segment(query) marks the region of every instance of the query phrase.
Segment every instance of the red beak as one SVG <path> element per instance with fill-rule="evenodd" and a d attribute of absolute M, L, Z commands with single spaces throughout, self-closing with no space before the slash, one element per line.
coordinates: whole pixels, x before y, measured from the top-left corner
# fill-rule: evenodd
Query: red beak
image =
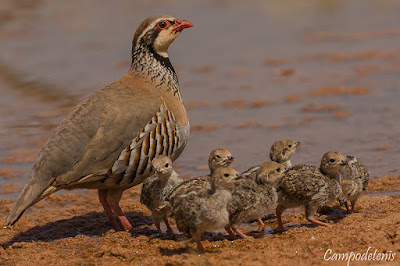
<path fill-rule="evenodd" d="M 186 28 L 194 27 L 192 26 L 194 25 L 190 22 L 185 20 L 180 20 L 179 19 L 175 20 L 175 22 L 176 26 L 173 29 L 173 31 L 180 31 Z"/>

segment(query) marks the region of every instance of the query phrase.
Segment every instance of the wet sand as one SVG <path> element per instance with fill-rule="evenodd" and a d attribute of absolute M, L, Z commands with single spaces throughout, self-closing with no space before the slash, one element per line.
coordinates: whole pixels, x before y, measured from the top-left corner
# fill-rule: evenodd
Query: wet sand
<path fill-rule="evenodd" d="M 263 233 L 256 232 L 257 226 L 256 222 L 243 224 L 241 228 L 250 238 L 231 241 L 226 233 L 221 230 L 217 233 L 205 233 L 203 243 L 208 253 L 201 255 L 197 254 L 194 243 L 185 243 L 185 238 L 179 234 L 159 237 L 155 227 L 151 222 L 150 212 L 137 201 L 140 191 L 138 187 L 127 191 L 124 195 L 121 206 L 127 212 L 127 216 L 134 225 L 136 235 L 125 232 L 115 232 L 111 227 L 96 197 L 96 192 L 90 189 L 81 194 L 53 195 L 29 209 L 15 226 L 3 228 L 0 232 L 0 263 L 6 265 L 19 265 L 50 264 L 62 265 L 81 264 L 107 265 L 111 264 L 192 265 L 278 265 L 319 265 L 325 262 L 324 258 L 332 257 L 331 253 L 325 254 L 329 248 L 335 253 L 354 252 L 364 253 L 371 247 L 370 252 L 395 254 L 394 261 L 389 263 L 398 264 L 400 253 L 400 177 L 396 175 L 375 179 L 371 182 L 371 187 L 380 189 L 381 195 L 363 196 L 359 199 L 355 214 L 347 215 L 345 210 L 336 206 L 322 210 L 319 218 L 336 226 L 330 228 L 314 226 L 305 220 L 302 211 L 288 211 L 284 213 L 283 220 L 286 232 L 277 235 L 272 230 L 278 225 L 275 216 L 271 213 L 265 220 L 266 227 Z M 12 200 L 0 200 L 0 220 L 5 219 L 5 214 L 12 206 Z M 384 263 L 376 261 L 351 263 L 351 265 L 368 264 L 375 265 Z M 345 265 L 344 261 L 330 261 L 330 265 Z M 397 191 L 389 195 L 384 194 L 389 191 Z"/>

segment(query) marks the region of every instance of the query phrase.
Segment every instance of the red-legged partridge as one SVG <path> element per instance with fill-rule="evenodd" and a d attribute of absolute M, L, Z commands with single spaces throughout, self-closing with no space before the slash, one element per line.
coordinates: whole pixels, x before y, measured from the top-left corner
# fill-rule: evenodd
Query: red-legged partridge
<path fill-rule="evenodd" d="M 286 171 L 278 184 L 278 205 L 276 210 L 276 214 L 278 219 L 278 226 L 277 231 L 282 231 L 284 230 L 281 218 L 283 211 L 288 208 L 303 206 L 305 210 L 306 219 L 315 224 L 323 226 L 332 226 L 328 224 L 315 219 L 314 216 L 318 208 L 335 201 L 341 197 L 342 192 L 340 183 L 341 179 L 340 171 L 348 162 L 346 156 L 338 152 L 327 152 L 322 156 L 320 167 L 305 165 L 297 165 Z"/>
<path fill-rule="evenodd" d="M 170 225 L 168 219 L 169 214 L 168 210 L 164 208 L 160 209 L 160 207 L 165 201 L 165 197 L 171 192 L 173 188 L 180 184 L 184 180 L 174 171 L 171 159 L 167 156 L 161 154 L 151 161 L 153 171 L 151 176 L 146 179 L 143 183 L 141 194 L 140 202 L 145 205 L 152 213 L 152 217 L 154 225 L 155 224 L 160 236 L 163 236 L 160 226 L 161 219 L 164 221 L 167 227 L 167 233 L 173 233 L 173 230 Z"/>
<path fill-rule="evenodd" d="M 132 226 L 118 205 L 123 191 L 144 181 L 150 172 L 150 162 L 158 155 L 168 155 L 173 161 L 177 159 L 187 143 L 189 135 L 189 122 L 181 97 L 177 76 L 168 57 L 167 49 L 183 29 L 194 26 L 191 22 L 164 15 L 157 15 L 145 19 L 137 29 L 132 42 L 132 64 L 126 75 L 87 98 L 77 105 L 73 111 L 57 128 L 50 137 L 40 153 L 37 161 L 34 166 L 29 180 L 6 219 L 7 224 L 14 224 L 21 216 L 26 209 L 51 194 L 61 189 L 74 189 L 79 188 L 98 189 L 98 195 L 111 224 L 117 230 L 121 229 L 114 215 L 116 215 L 124 230 L 132 230 Z"/>
<path fill-rule="evenodd" d="M 362 193 L 362 192 L 367 190 L 368 184 L 370 179 L 370 175 L 368 169 L 366 165 L 358 161 L 358 159 L 352 156 L 348 156 L 349 164 L 343 168 L 340 172 L 342 177 L 342 181 L 341 181 L 343 197 L 342 198 L 346 200 L 344 204 L 345 204 L 348 213 L 350 214 L 354 212 L 355 204 Z M 348 205 L 347 200 L 349 200 L 351 204 L 351 210 Z"/>

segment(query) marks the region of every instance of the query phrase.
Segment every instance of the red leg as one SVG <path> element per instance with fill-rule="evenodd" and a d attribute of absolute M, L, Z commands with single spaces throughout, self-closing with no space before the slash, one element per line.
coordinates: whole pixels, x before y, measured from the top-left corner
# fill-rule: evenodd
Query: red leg
<path fill-rule="evenodd" d="M 349 212 L 354 213 L 355 206 L 355 202 L 352 202 L 351 205 L 351 211 Z"/>
<path fill-rule="evenodd" d="M 197 245 L 197 249 L 198 249 L 200 253 L 205 253 L 206 251 L 201 242 L 201 234 L 193 232 L 191 232 L 192 238 L 196 243 Z"/>
<path fill-rule="evenodd" d="M 116 232 L 117 231 L 121 231 L 121 228 L 118 223 L 107 201 L 107 190 L 98 190 L 99 201 L 100 201 L 104 209 L 106 214 L 109 219 L 110 223 Z"/>
<path fill-rule="evenodd" d="M 244 239 L 247 238 L 247 234 L 246 236 L 241 230 L 237 228 L 236 230 L 236 228 L 232 228 L 234 232 Z"/>
<path fill-rule="evenodd" d="M 163 219 L 166 225 L 167 229 L 167 233 L 172 234 L 175 232 L 173 230 L 169 223 L 168 219 L 165 215 L 163 218 Z"/>
<path fill-rule="evenodd" d="M 315 219 L 308 219 L 309 221 L 317 225 L 329 227 L 332 227 L 333 225 L 326 223 L 323 222 Z"/>
<path fill-rule="evenodd" d="M 275 231 L 278 232 L 283 232 L 284 230 L 284 229 L 281 216 L 284 210 L 284 208 L 283 207 L 278 205 L 276 210 L 276 214 L 278 222 L 278 226 Z"/>
<path fill-rule="evenodd" d="M 348 214 L 351 214 L 351 212 L 348 205 L 347 201 L 344 203 Z"/>
<path fill-rule="evenodd" d="M 124 230 L 127 231 L 133 232 L 133 228 L 132 226 L 124 214 L 118 203 L 111 197 L 109 193 L 107 195 L 107 201 L 109 205 L 112 210 L 117 216 L 117 217 L 121 224 Z"/>
<path fill-rule="evenodd" d="M 264 222 L 259 218 L 257 220 L 259 224 L 258 232 L 259 231 L 260 232 L 264 230 L 265 226 Z"/>
<path fill-rule="evenodd" d="M 234 240 L 238 239 L 237 238 L 236 236 L 232 231 L 230 225 L 226 225 L 225 228 L 225 229 L 228 233 L 230 237 Z"/>
<path fill-rule="evenodd" d="M 314 214 L 315 216 L 316 210 L 319 208 L 316 206 L 309 205 L 305 206 L 305 213 L 307 220 L 317 225 L 329 227 L 333 226 L 331 225 L 318 220 L 314 219 Z"/>
<path fill-rule="evenodd" d="M 160 227 L 160 219 L 158 218 L 154 218 L 153 216 L 153 222 L 155 225 L 160 236 L 161 236 L 162 238 L 163 234 Z"/>

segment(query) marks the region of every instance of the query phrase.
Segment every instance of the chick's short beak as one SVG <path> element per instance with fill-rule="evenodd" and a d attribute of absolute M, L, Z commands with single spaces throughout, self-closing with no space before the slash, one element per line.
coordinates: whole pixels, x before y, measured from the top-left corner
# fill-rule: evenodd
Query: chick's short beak
<path fill-rule="evenodd" d="M 343 158 L 340 165 L 344 166 L 349 164 L 348 160 L 346 159 L 348 158 L 344 158 L 344 160 Z"/>
<path fill-rule="evenodd" d="M 297 149 L 300 145 L 301 147 L 301 142 L 296 142 L 295 146 L 296 146 Z"/>
<path fill-rule="evenodd" d="M 155 173 L 159 173 L 161 171 L 160 167 L 155 167 L 154 170 Z"/>
<path fill-rule="evenodd" d="M 192 26 L 194 25 L 190 22 L 185 20 L 176 19 L 178 20 L 175 20 L 175 24 L 173 25 L 177 25 L 173 28 L 173 31 L 180 31 L 186 28 L 194 27 Z"/>
<path fill-rule="evenodd" d="M 241 178 L 243 177 L 239 174 L 238 173 L 234 179 L 235 180 L 243 179 Z"/>
<path fill-rule="evenodd" d="M 235 160 L 235 158 L 231 156 L 228 156 L 227 160 L 225 161 L 230 162 L 234 162 Z"/>

